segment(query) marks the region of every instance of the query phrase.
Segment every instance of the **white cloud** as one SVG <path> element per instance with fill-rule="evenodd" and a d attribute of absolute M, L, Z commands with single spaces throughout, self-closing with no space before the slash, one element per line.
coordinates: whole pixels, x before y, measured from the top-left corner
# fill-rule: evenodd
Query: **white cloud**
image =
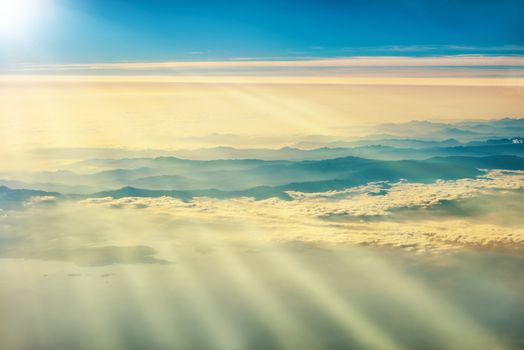
<path fill-rule="evenodd" d="M 110 198 L 91 198 L 79 201 L 57 201 L 52 197 L 33 197 L 23 211 L 0 212 L 0 257 L 66 260 L 84 264 L 91 259 L 98 264 L 135 262 L 142 263 L 171 261 L 171 257 L 162 255 L 164 248 L 179 244 L 191 246 L 194 238 L 204 234 L 211 238 L 199 240 L 229 245 L 249 245 L 253 241 L 271 244 L 359 245 L 376 247 L 387 246 L 422 252 L 436 252 L 465 248 L 515 249 L 524 243 L 524 222 L 520 217 L 524 204 L 519 200 L 524 186 L 524 171 L 491 171 L 477 178 L 424 184 L 403 182 L 393 184 L 375 183 L 344 190 L 315 193 L 290 192 L 292 200 L 288 201 L 275 198 L 258 201 L 252 198 L 215 199 L 202 197 L 184 201 L 170 197 L 148 198 L 131 197 L 116 199 Z M 147 254 L 125 255 L 131 247 L 147 247 Z M 124 252 L 126 259 L 115 258 L 113 251 Z M 448 208 L 443 203 L 453 203 Z"/>
<path fill-rule="evenodd" d="M 467 217 L 444 217 L 440 220 L 432 219 L 396 221 L 394 211 L 403 208 L 430 208 L 444 201 L 452 201 L 489 194 L 497 195 L 496 190 L 524 190 L 524 171 L 492 171 L 476 179 L 464 179 L 453 181 L 440 181 L 430 184 L 399 182 L 386 189 L 380 182 L 346 190 L 317 193 L 289 192 L 294 200 L 288 201 L 275 198 L 258 201 L 251 198 L 239 198 L 223 200 L 206 198 L 196 198 L 188 202 L 168 197 L 154 198 L 139 198 L 133 197 L 117 199 L 107 198 L 82 200 L 81 205 L 111 208 L 131 209 L 142 208 L 154 215 L 160 215 L 170 220 L 200 222 L 209 225 L 229 223 L 233 226 L 238 225 L 239 230 L 250 230 L 260 232 L 261 238 L 271 241 L 293 241 L 358 244 L 362 245 L 395 246 L 418 250 L 435 250 L 457 248 L 465 246 L 505 246 L 524 242 L 524 229 L 502 226 L 497 223 L 481 223 Z M 381 216 L 380 222 L 364 222 L 365 217 L 372 217 Z M 327 220 L 332 217 L 343 218 L 339 220 Z"/>

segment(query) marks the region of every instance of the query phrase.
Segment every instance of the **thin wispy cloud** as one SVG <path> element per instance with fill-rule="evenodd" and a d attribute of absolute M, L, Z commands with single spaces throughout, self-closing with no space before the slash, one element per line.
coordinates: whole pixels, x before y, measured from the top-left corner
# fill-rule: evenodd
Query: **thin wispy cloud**
<path fill-rule="evenodd" d="M 330 58 L 285 60 L 239 59 L 216 61 L 174 61 L 152 62 L 128 62 L 106 63 L 85 63 L 28 65 L 23 68 L 27 69 L 54 70 L 75 70 L 79 69 L 94 70 L 109 70 L 113 69 L 126 70 L 184 69 L 201 68 L 213 69 L 232 68 L 317 68 L 336 67 L 340 68 L 363 67 L 465 67 L 513 66 L 524 67 L 524 56 L 498 56 L 476 55 L 457 55 L 455 56 L 415 57 L 403 56 L 359 56 L 343 58 Z"/>
<path fill-rule="evenodd" d="M 490 52 L 495 52 L 499 53 L 506 52 L 512 52 L 519 53 L 524 52 L 524 45 L 481 46 L 461 45 L 457 44 L 453 45 L 429 45 L 387 45 L 379 46 L 357 47 L 352 47 L 344 48 L 343 51 L 356 53 L 361 52 L 389 52 L 393 53 L 398 52 L 426 53 L 431 52 L 439 52 L 448 51 L 457 53 L 458 52 L 476 53 L 478 54 Z"/>

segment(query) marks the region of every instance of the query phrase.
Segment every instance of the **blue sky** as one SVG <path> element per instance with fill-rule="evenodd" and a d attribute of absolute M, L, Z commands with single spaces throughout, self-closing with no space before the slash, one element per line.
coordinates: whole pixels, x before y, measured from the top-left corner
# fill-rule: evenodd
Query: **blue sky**
<path fill-rule="evenodd" d="M 146 60 L 195 59 L 220 59 L 242 57 L 333 57 L 363 55 L 404 55 L 481 54 L 520 54 L 524 52 L 524 2 L 519 0 L 405 1 L 329 1 L 205 1 L 85 0 L 50 0 L 46 15 L 39 19 L 38 27 L 34 32 L 15 42 L 0 42 L 0 59 L 11 61 L 54 62 L 100 62 Z"/>

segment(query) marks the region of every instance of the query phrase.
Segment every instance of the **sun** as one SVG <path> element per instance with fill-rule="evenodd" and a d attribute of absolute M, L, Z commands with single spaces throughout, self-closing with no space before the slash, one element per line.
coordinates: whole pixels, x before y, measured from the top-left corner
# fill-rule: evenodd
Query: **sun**
<path fill-rule="evenodd" d="M 33 29 L 35 23 L 40 16 L 44 8 L 45 0 L 0 0 L 0 36 L 4 38 L 19 38 L 25 35 Z"/>

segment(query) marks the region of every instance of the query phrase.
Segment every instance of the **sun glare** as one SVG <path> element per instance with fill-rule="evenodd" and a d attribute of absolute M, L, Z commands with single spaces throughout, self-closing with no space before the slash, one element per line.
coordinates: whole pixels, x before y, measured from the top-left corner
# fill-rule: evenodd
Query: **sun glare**
<path fill-rule="evenodd" d="M 0 36 L 6 38 L 17 38 L 28 33 L 31 30 L 43 11 L 45 0 L 0 0 Z"/>

